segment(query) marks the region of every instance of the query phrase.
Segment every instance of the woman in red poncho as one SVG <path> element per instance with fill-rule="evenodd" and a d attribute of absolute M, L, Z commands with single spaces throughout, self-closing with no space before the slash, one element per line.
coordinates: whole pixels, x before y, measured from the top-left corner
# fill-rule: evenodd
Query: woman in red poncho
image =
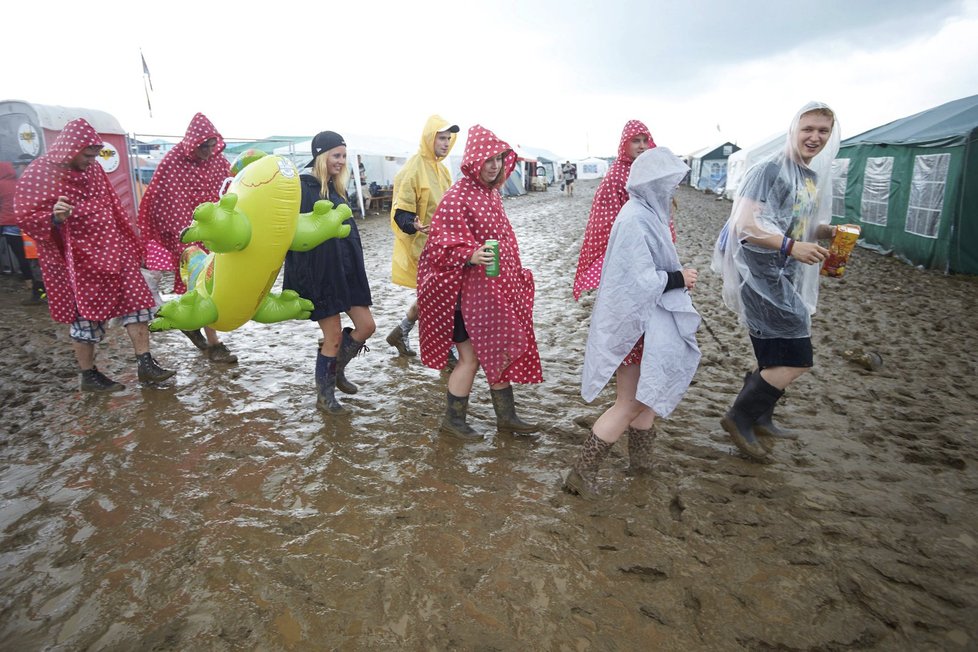
<path fill-rule="evenodd" d="M 140 271 L 141 249 L 129 219 L 104 170 L 96 161 L 104 141 L 91 125 L 83 119 L 76 119 L 66 125 L 47 153 L 34 161 L 19 180 L 16 190 L 15 211 L 19 225 L 36 242 L 52 319 L 71 325 L 69 333 L 81 372 L 81 390 L 86 391 L 118 391 L 125 387 L 107 378 L 94 366 L 95 346 L 104 337 L 106 321 L 119 316 L 131 340 L 138 358 L 138 377 L 141 382 L 156 382 L 172 376 L 175 372 L 160 368 L 149 352 L 148 322 L 152 319 L 153 297 Z"/>
<path fill-rule="evenodd" d="M 599 286 L 605 253 L 613 224 L 619 212 L 629 198 L 625 187 L 632 163 L 641 153 L 656 146 L 648 128 L 639 120 L 631 120 L 626 123 L 621 136 L 616 160 L 612 164 L 595 193 L 582 244 L 573 287 L 573 295 L 576 301 L 586 291 L 595 289 Z"/>
<path fill-rule="evenodd" d="M 138 219 L 140 238 L 145 250 L 145 265 L 152 291 L 158 292 L 162 271 L 178 272 L 180 255 L 188 245 L 180 241 L 181 232 L 191 224 L 194 210 L 201 203 L 219 201 L 221 187 L 230 173 L 230 165 L 222 154 L 226 145 L 221 135 L 203 113 L 197 113 L 193 118 L 182 141 L 168 151 L 159 164 L 140 203 Z M 230 353 L 212 328 L 205 327 L 203 336 L 199 330 L 183 331 L 196 346 L 205 352 L 211 361 L 225 363 L 237 363 L 237 357 Z M 187 290 L 179 273 L 174 273 L 174 293 L 183 294 Z"/>
<path fill-rule="evenodd" d="M 532 320 L 534 285 L 532 273 L 521 265 L 516 236 L 506 215 L 498 189 L 515 167 L 517 156 L 508 145 L 479 124 L 469 130 L 461 170 L 463 177 L 445 193 L 432 220 L 428 240 L 419 259 L 418 292 L 421 361 L 431 368 L 444 369 L 453 342 L 460 357 L 448 380 L 447 412 L 440 431 L 466 440 L 483 437 L 466 423 L 468 400 L 478 367 L 482 364 L 490 387 L 499 430 L 525 434 L 539 429 L 516 416 L 511 383 L 542 383 L 542 373 Z M 484 247 L 487 240 L 499 241 L 499 276 L 487 278 L 484 266 L 494 261 L 492 251 Z"/>

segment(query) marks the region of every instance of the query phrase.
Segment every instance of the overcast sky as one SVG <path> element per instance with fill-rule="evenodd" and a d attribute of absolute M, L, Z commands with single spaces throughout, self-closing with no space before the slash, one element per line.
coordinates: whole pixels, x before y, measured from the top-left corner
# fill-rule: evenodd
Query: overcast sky
<path fill-rule="evenodd" d="M 648 124 L 657 143 L 684 154 L 728 139 L 744 146 L 784 130 L 796 110 L 808 100 L 822 100 L 837 110 L 843 138 L 954 99 L 978 94 L 978 0 L 891 0 L 886 4 L 856 0 L 822 0 L 816 3 L 705 0 L 682 2 L 601 0 L 459 2 L 455 0 L 236 3 L 107 1 L 84 3 L 43 0 L 4 7 L 3 47 L 7 53 L 0 77 L 0 98 L 101 109 L 114 115 L 131 133 L 181 136 L 195 111 L 204 111 L 227 138 L 310 135 L 322 130 L 396 137 L 416 143 L 427 115 L 436 112 L 466 128 L 479 122 L 513 144 L 549 149 L 563 157 L 614 156 L 623 124 L 634 117 Z M 144 93 L 140 48 L 151 72 L 153 114 L 150 118 Z"/>

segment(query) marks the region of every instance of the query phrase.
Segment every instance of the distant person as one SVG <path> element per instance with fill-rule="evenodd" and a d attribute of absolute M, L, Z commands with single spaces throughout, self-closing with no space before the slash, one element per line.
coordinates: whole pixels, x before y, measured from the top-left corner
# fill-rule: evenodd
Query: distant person
<path fill-rule="evenodd" d="M 758 368 L 746 376 L 740 393 L 720 423 L 738 448 L 752 459 L 765 460 L 774 438 L 796 438 L 773 422 L 774 407 L 787 386 L 814 366 L 810 319 L 817 306 L 820 264 L 829 252 L 816 241 L 833 237 L 835 228 L 831 226 L 831 165 L 840 147 L 840 129 L 834 113 L 827 105 L 811 101 L 792 118 L 784 149 L 750 167 L 737 189 L 732 209 L 715 247 L 712 269 L 723 276 L 723 302 L 737 314 L 749 334 Z"/>
<path fill-rule="evenodd" d="M 418 261 L 428 237 L 431 220 L 445 192 L 451 185 L 451 174 L 442 161 L 448 156 L 456 141 L 459 128 L 437 115 L 431 115 L 424 126 L 418 152 L 410 158 L 395 176 L 391 212 L 391 226 L 394 233 L 394 246 L 392 260 L 392 280 L 395 284 L 412 289 L 417 288 Z M 417 356 L 410 345 L 409 336 L 418 318 L 418 305 L 416 300 L 411 303 L 404 317 L 386 338 L 387 343 L 396 348 L 401 356 Z"/>
<path fill-rule="evenodd" d="M 479 124 L 469 129 L 461 170 L 462 176 L 445 194 L 432 219 L 427 242 L 418 262 L 418 292 L 421 362 L 434 369 L 444 369 L 453 342 L 458 349 L 458 361 L 448 379 L 447 406 L 440 432 L 465 440 L 482 439 L 482 435 L 466 423 L 469 396 L 478 368 L 482 366 L 489 384 L 498 431 L 531 434 L 539 427 L 524 421 L 516 414 L 512 383 L 542 383 L 542 372 L 533 325 L 534 282 L 531 271 L 522 267 L 516 237 L 505 212 L 499 189 L 516 166 L 517 156 L 511 147 Z M 499 243 L 499 276 L 487 276 L 486 268 L 495 258 L 486 244 L 490 239 Z"/>
<path fill-rule="evenodd" d="M 621 136 L 616 159 L 609 168 L 594 195 L 582 243 L 573 286 L 573 295 L 576 301 L 586 291 L 595 289 L 599 286 L 604 256 L 612 226 L 619 211 L 629 198 L 626 187 L 629 171 L 633 161 L 643 152 L 656 146 L 648 127 L 638 120 L 631 120 L 626 123 Z"/>
<path fill-rule="evenodd" d="M 288 251 L 284 263 L 283 289 L 295 290 L 299 295 L 312 301 L 315 307 L 309 319 L 318 323 L 323 338 L 316 358 L 317 408 L 332 414 L 344 414 L 350 412 L 335 396 L 336 389 L 348 394 L 357 393 L 358 387 L 345 378 L 345 369 L 349 362 L 366 348 L 365 343 L 376 328 L 370 308 L 372 300 L 365 268 L 362 244 L 356 221 L 352 216 L 343 223 L 350 226 L 350 234 L 345 238 L 329 240 L 306 252 Z M 300 176 L 302 194 L 300 212 L 309 214 L 317 201 L 326 200 L 337 206 L 348 203 L 347 189 L 350 178 L 345 139 L 333 130 L 317 133 L 312 142 L 311 173 Z M 353 327 L 342 327 L 341 313 L 346 313 L 353 323 Z"/>
<path fill-rule="evenodd" d="M 596 477 L 602 461 L 627 428 L 630 470 L 639 473 L 651 471 L 653 461 L 654 421 L 657 416 L 668 417 L 687 390 L 701 358 L 695 336 L 700 320 L 689 295 L 697 280 L 697 270 L 682 266 L 670 229 L 671 199 L 688 167 L 667 148 L 656 148 L 639 155 L 631 167 L 626 187 L 631 198 L 621 210 L 611 232 L 605 258 L 605 265 L 590 322 L 582 378 L 582 396 L 587 402 L 593 401 L 614 375 L 616 379 L 616 402 L 597 419 L 564 483 L 565 490 L 588 497 L 596 495 Z"/>
<path fill-rule="evenodd" d="M 20 277 L 31 286 L 30 295 L 21 302 L 26 305 L 43 305 L 44 290 L 37 263 L 27 255 L 23 234 L 18 226 L 14 210 L 14 202 L 17 180 L 34 157 L 24 154 L 12 162 L 0 161 L 0 231 L 9 250 L 16 259 Z"/>
<path fill-rule="evenodd" d="M 95 345 L 103 340 L 107 320 L 119 317 L 133 345 L 138 361 L 139 382 L 158 382 L 173 376 L 174 371 L 161 368 L 150 353 L 148 322 L 152 319 L 153 296 L 140 271 L 141 248 L 130 221 L 104 170 L 95 161 L 103 145 L 103 139 L 86 120 L 76 119 L 67 124 L 47 152 L 29 166 L 17 184 L 15 210 L 19 224 L 37 245 L 51 315 L 56 322 L 70 324 L 69 334 L 80 370 L 82 391 L 109 392 L 124 389 L 123 385 L 106 377 L 95 366 Z"/>
<path fill-rule="evenodd" d="M 567 196 L 573 196 L 573 184 L 576 180 L 577 176 L 577 165 L 569 161 L 565 161 L 561 168 L 562 178 L 563 178 L 562 185 Z"/>
<path fill-rule="evenodd" d="M 138 220 L 140 236 L 145 252 L 145 266 L 148 271 L 148 283 L 157 298 L 163 270 L 174 272 L 174 293 L 183 295 L 187 290 L 179 272 L 180 255 L 188 245 L 180 240 L 181 234 L 192 222 L 194 210 L 199 204 L 219 201 L 221 187 L 230 174 L 230 164 L 222 154 L 225 142 L 210 120 L 202 113 L 196 113 L 192 119 L 181 142 L 167 152 L 155 170 L 139 206 Z M 210 361 L 220 363 L 237 363 L 237 358 L 222 342 L 214 329 L 205 326 L 203 336 L 199 330 L 183 331 L 195 346 L 204 352 Z"/>

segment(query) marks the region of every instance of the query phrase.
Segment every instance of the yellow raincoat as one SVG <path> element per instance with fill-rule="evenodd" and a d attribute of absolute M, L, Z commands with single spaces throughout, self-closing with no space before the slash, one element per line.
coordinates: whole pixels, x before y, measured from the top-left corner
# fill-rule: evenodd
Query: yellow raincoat
<path fill-rule="evenodd" d="M 436 157 L 434 153 L 435 138 L 439 131 L 448 129 L 452 124 L 436 114 L 428 118 L 423 131 L 418 152 L 408 160 L 395 176 L 391 212 L 391 227 L 395 237 L 392 261 L 392 282 L 405 287 L 416 288 L 418 260 L 428 235 L 418 232 L 410 235 L 403 232 L 394 221 L 396 210 L 404 210 L 416 214 L 422 225 L 428 226 L 442 197 L 451 184 L 450 172 L 442 162 L 444 157 Z M 451 133 L 450 152 L 456 141 L 457 133 Z"/>

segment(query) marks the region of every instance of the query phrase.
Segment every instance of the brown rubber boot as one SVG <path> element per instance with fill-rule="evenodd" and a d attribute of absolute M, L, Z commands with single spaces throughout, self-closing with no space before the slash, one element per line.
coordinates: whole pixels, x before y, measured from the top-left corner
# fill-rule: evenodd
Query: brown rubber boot
<path fill-rule="evenodd" d="M 649 430 L 639 430 L 629 426 L 627 430 L 628 438 L 627 444 L 629 459 L 629 467 L 631 472 L 636 474 L 647 473 L 653 471 L 654 449 L 654 441 L 656 437 L 654 424 Z"/>
<path fill-rule="evenodd" d="M 211 362 L 229 364 L 233 364 L 238 362 L 238 358 L 235 354 L 231 353 L 224 343 L 220 343 L 213 345 L 208 345 L 206 349 L 206 355 Z"/>
<path fill-rule="evenodd" d="M 414 357 L 418 354 L 410 347 L 409 336 L 410 330 L 413 328 L 414 322 L 410 322 L 405 318 L 401 323 L 396 326 L 386 338 L 387 343 L 397 349 L 401 356 L 410 357 Z"/>
<path fill-rule="evenodd" d="M 512 386 L 497 390 L 490 390 L 493 405 L 497 420 L 497 429 L 502 432 L 510 432 L 516 434 L 526 434 L 533 433 L 539 430 L 539 426 L 522 420 L 516 413 Z"/>
<path fill-rule="evenodd" d="M 481 434 L 466 423 L 467 409 L 469 400 L 469 396 L 458 397 L 448 392 L 446 412 L 439 433 L 467 441 L 476 441 L 484 439 Z"/>
<path fill-rule="evenodd" d="M 604 459 L 615 444 L 606 442 L 598 438 L 592 430 L 585 441 L 576 462 L 565 478 L 563 485 L 564 490 L 588 499 L 594 498 L 599 496 L 596 486 L 597 473 Z"/>

